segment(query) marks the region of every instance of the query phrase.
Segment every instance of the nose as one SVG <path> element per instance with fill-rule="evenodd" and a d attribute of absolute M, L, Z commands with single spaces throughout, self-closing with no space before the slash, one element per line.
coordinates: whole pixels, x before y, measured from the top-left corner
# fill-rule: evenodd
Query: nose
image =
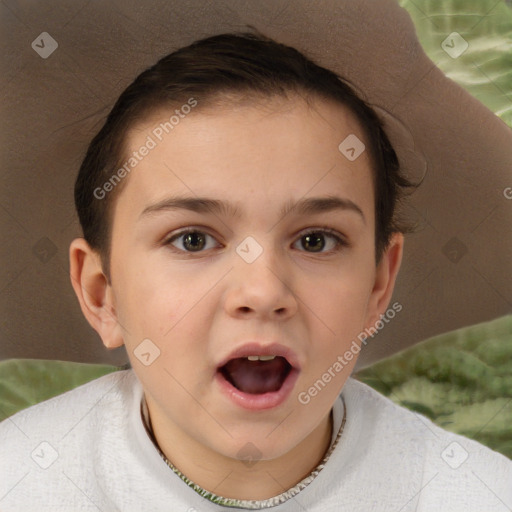
<path fill-rule="evenodd" d="M 230 316 L 240 318 L 257 317 L 263 320 L 284 320 L 290 318 L 297 312 L 298 302 L 294 292 L 291 273 L 277 257 L 275 253 L 269 248 L 265 248 L 257 258 L 250 263 L 245 260 L 238 254 L 234 254 L 234 267 L 230 273 L 230 286 L 226 296 L 225 307 L 227 312 Z"/>

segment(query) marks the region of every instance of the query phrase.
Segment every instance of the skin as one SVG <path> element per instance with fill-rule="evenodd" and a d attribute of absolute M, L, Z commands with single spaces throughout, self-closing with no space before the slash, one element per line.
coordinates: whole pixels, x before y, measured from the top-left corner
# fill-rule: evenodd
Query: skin
<path fill-rule="evenodd" d="M 102 271 L 99 256 L 81 237 L 70 245 L 71 279 L 84 315 L 109 349 L 125 344 L 133 369 L 143 385 L 156 438 L 169 460 L 194 482 L 219 495 L 239 499 L 266 499 L 286 491 L 310 473 L 323 457 L 332 437 L 330 410 L 357 361 L 357 356 L 306 406 L 298 401 L 299 393 L 309 389 L 365 329 L 373 325 L 388 308 L 402 257 L 403 235 L 396 232 L 377 267 L 374 252 L 374 197 L 369 156 L 366 151 L 352 163 L 341 154 L 337 146 L 351 133 L 364 141 L 363 131 L 346 107 L 316 98 L 310 105 L 298 96 L 194 110 L 133 169 L 116 203 L 112 233 L 111 286 Z M 238 407 L 220 393 L 214 381 L 217 364 L 234 350 L 250 340 L 281 343 L 294 349 L 303 366 L 297 382 L 287 401 L 275 409 L 253 412 Z M 237 203 L 241 217 L 173 209 L 139 219 L 146 207 L 174 194 L 208 197 Z M 365 219 L 352 210 L 338 210 L 299 216 L 293 211 L 284 217 L 278 212 L 287 200 L 336 195 L 351 200 L 361 208 Z M 335 241 L 326 234 L 323 252 L 312 252 L 302 237 L 303 230 L 323 227 L 334 229 L 350 244 L 335 251 Z M 166 245 L 169 237 L 185 227 L 194 227 L 209 236 L 202 252 L 186 252 L 183 236 Z M 138 149 L 154 127 L 170 116 L 160 111 L 131 131 L 127 144 L 130 152 Z M 248 236 L 255 238 L 264 251 L 252 264 L 244 261 L 234 249 Z M 145 367 L 133 351 L 147 337 L 162 351 L 153 363 Z M 260 461 L 249 467 L 236 455 L 249 441 L 260 451 Z"/>

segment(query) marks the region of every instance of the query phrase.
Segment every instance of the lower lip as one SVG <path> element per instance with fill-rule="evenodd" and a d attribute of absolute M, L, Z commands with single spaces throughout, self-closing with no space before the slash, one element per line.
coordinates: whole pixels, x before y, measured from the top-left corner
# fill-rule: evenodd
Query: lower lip
<path fill-rule="evenodd" d="M 275 408 L 284 403 L 291 393 L 294 387 L 299 374 L 298 370 L 293 368 L 288 375 L 279 390 L 262 394 L 253 394 L 242 392 L 236 388 L 224 378 L 220 372 L 216 372 L 216 380 L 222 392 L 230 398 L 232 402 L 241 407 L 246 409 L 255 411 Z"/>

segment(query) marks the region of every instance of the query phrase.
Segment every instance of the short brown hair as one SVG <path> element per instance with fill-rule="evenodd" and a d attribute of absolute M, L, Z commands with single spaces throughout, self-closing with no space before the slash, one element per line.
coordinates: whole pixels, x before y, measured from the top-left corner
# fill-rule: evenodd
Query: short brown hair
<path fill-rule="evenodd" d="M 414 186 L 401 173 L 397 156 L 376 113 L 354 90 L 347 81 L 335 73 L 316 64 L 296 49 L 279 43 L 256 31 L 216 35 L 197 41 L 162 58 L 154 65 L 143 72 L 124 90 L 110 112 L 103 126 L 91 142 L 80 168 L 75 185 L 75 203 L 84 237 L 91 247 L 100 254 L 104 272 L 110 281 L 110 252 L 113 206 L 126 181 L 124 180 L 102 199 L 96 198 L 95 191 L 112 177 L 125 160 L 127 133 L 132 127 L 163 107 L 177 106 L 193 97 L 204 107 L 223 94 L 236 93 L 267 97 L 286 96 L 288 91 L 333 100 L 349 108 L 359 121 L 367 138 L 372 165 L 375 196 L 375 255 L 378 263 L 394 232 L 409 232 L 411 228 L 395 218 L 396 206 L 405 188 Z"/>

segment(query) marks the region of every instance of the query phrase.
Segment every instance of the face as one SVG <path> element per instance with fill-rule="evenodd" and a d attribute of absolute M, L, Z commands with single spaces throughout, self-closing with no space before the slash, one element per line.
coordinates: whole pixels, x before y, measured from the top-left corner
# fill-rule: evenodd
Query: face
<path fill-rule="evenodd" d="M 111 270 L 112 302 L 131 363 L 144 388 L 154 423 L 163 431 L 185 433 L 191 440 L 225 456 L 233 458 L 248 441 L 256 445 L 263 459 L 273 459 L 286 453 L 312 433 L 329 414 L 330 409 L 357 360 L 357 355 L 340 367 L 335 365 L 364 329 L 373 323 L 387 306 L 376 294 L 374 195 L 368 152 L 350 162 L 338 147 L 351 133 L 364 141 L 363 131 L 345 107 L 316 99 L 311 107 L 301 99 L 271 99 L 264 104 L 240 104 L 236 107 L 193 111 L 159 141 L 153 130 L 170 117 L 162 111 L 131 131 L 128 141 L 129 154 L 147 144 L 149 135 L 156 144 L 131 172 L 115 206 L 112 234 Z M 307 392 L 331 368 L 330 380 L 315 393 Z"/>

